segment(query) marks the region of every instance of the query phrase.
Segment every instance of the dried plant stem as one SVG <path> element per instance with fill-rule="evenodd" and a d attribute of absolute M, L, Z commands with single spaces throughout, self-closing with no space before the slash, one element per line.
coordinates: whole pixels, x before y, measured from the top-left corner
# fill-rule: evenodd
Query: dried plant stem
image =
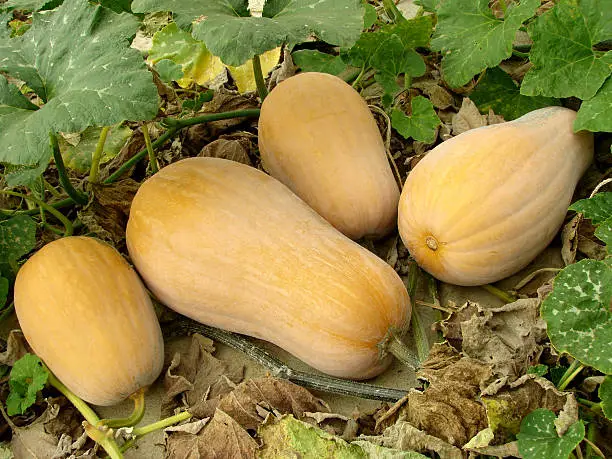
<path fill-rule="evenodd" d="M 489 284 L 479 286 L 483 289 L 487 291 L 492 294 L 506 303 L 511 303 L 517 300 L 516 298 L 508 293 L 494 286 Z"/>
<path fill-rule="evenodd" d="M 244 353 L 259 364 L 269 369 L 272 376 L 288 380 L 309 389 L 338 394 L 384 401 L 394 402 L 406 395 L 406 391 L 342 379 L 320 374 L 310 374 L 302 371 L 294 370 L 243 336 L 215 328 L 186 319 L 181 319 L 173 324 L 168 331 L 173 335 L 182 335 L 190 333 L 199 333 L 229 346 Z"/>
<path fill-rule="evenodd" d="M 524 278 L 520 281 L 514 286 L 513 291 L 518 291 L 526 285 L 533 279 L 540 274 L 547 272 L 551 272 L 556 273 L 562 270 L 560 268 L 541 268 L 531 273 Z"/>
<path fill-rule="evenodd" d="M 391 137 L 391 133 L 392 129 L 391 121 L 388 115 L 384 110 L 379 107 L 375 105 L 369 105 L 369 108 L 377 112 L 385 118 L 386 125 L 385 146 L 385 151 L 389 161 L 392 167 L 398 186 L 401 192 L 403 186 L 401 178 L 401 175 L 393 157 L 390 150 Z"/>
<path fill-rule="evenodd" d="M 602 187 L 611 182 L 612 182 L 612 178 L 607 178 L 598 184 L 592 192 L 590 196 L 591 199 Z"/>

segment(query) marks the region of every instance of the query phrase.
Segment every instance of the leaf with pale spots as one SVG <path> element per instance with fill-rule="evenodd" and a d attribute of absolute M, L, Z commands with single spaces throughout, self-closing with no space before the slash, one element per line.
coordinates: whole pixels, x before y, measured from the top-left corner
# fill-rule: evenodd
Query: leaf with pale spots
<path fill-rule="evenodd" d="M 171 11 L 176 14 L 176 20 L 182 27 L 193 21 L 193 35 L 197 40 L 202 40 L 210 51 L 227 65 L 238 66 L 255 56 L 278 47 L 284 43 L 292 45 L 305 41 L 312 35 L 330 44 L 348 47 L 353 45 L 360 35 L 364 22 L 364 8 L 360 0 L 281 0 L 267 1 L 263 10 L 263 17 L 251 17 L 247 9 L 249 3 L 245 0 L 201 0 L 197 2 L 186 0 L 134 0 L 131 7 L 134 12 L 144 13 L 162 11 Z"/>
<path fill-rule="evenodd" d="M 549 459 L 553 458 L 564 459 L 568 458 L 570 454 L 584 438 L 585 434 L 585 427 L 582 421 L 578 421 L 570 426 L 564 434 L 560 436 L 555 425 L 556 416 L 551 410 L 539 408 L 533 411 L 525 417 L 521 423 L 520 431 L 517 435 L 518 449 L 524 459 Z"/>
<path fill-rule="evenodd" d="M 598 91 L 594 97 L 582 103 L 578 112 L 574 125 L 574 131 L 582 130 L 612 132 L 612 77 L 610 77 Z"/>
<path fill-rule="evenodd" d="M 599 388 L 598 394 L 601 401 L 601 406 L 604 414 L 607 418 L 612 420 L 612 375 L 607 375 L 602 383 Z"/>
<path fill-rule="evenodd" d="M 597 225 L 612 217 L 612 192 L 603 192 L 599 193 L 596 193 L 593 197 L 577 201 L 570 206 L 569 209 L 578 212 L 582 213 L 584 217 L 591 220 L 594 225 Z"/>
<path fill-rule="evenodd" d="M 554 280 L 553 290 L 542 304 L 541 314 L 547 323 L 547 332 L 553 346 L 560 352 L 567 352 L 584 364 L 591 366 L 607 374 L 612 373 L 612 355 L 609 348 L 612 337 L 612 313 L 609 308 L 612 297 L 612 267 L 601 261 L 584 259 L 563 269 Z"/>
<path fill-rule="evenodd" d="M 66 0 L 58 9 L 44 13 L 34 13 L 32 27 L 21 37 L 0 41 L 0 70 L 24 81 L 40 98 L 44 104 L 41 108 L 16 104 L 0 105 L 0 162 L 16 165 L 37 166 L 44 169 L 51 155 L 48 131 L 77 132 L 91 126 L 113 125 L 123 120 L 144 120 L 154 118 L 158 108 L 158 96 L 152 77 L 138 51 L 129 47 L 131 38 L 138 29 L 138 20 L 132 15 L 115 13 L 108 9 L 78 0 Z M 9 185 L 19 184 L 24 179 L 8 175 Z M 0 88 L 0 95 L 12 90 L 10 85 Z"/>
<path fill-rule="evenodd" d="M 611 253 L 612 247 L 612 216 L 598 226 L 594 234 L 596 237 L 606 244 L 608 253 Z"/>
<path fill-rule="evenodd" d="M 34 249 L 36 242 L 36 222 L 28 216 L 20 215 L 4 221 L 0 222 L 0 262 L 16 261 Z"/>

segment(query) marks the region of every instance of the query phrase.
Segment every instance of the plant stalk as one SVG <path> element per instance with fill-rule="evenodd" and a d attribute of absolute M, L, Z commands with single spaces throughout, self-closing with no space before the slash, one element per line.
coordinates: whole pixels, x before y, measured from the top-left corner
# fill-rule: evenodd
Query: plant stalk
<path fill-rule="evenodd" d="M 82 400 L 73 393 L 62 383 L 55 376 L 47 367 L 48 375 L 48 382 L 65 396 L 83 416 L 88 423 L 94 426 L 99 422 L 99 418 L 95 412 Z M 109 435 L 104 435 L 99 442 L 100 444 L 112 459 L 122 459 L 123 455 L 114 439 Z"/>
<path fill-rule="evenodd" d="M 406 391 L 347 380 L 320 374 L 310 374 L 302 371 L 294 370 L 266 351 L 260 348 L 243 336 L 215 328 L 186 319 L 181 319 L 172 325 L 168 331 L 174 336 L 180 336 L 191 333 L 199 333 L 229 346 L 244 353 L 256 362 L 269 369 L 272 376 L 288 380 L 309 389 L 338 394 L 383 401 L 394 402 L 400 399 L 406 395 Z"/>
<path fill-rule="evenodd" d="M 487 291 L 506 303 L 512 303 L 516 301 L 516 298 L 508 293 L 490 284 L 486 284 L 479 286 L 483 289 Z"/>
<path fill-rule="evenodd" d="M 72 236 L 73 232 L 73 226 L 70 220 L 66 217 L 60 212 L 56 209 L 50 205 L 33 196 L 31 196 L 20 193 L 7 190 L 1 190 L 0 193 L 2 193 L 18 197 L 35 202 L 38 206 L 48 212 L 59 220 L 65 228 L 64 237 Z M 34 214 L 39 212 L 39 209 L 31 209 L 34 210 Z"/>
<path fill-rule="evenodd" d="M 570 366 L 563 375 L 560 380 L 558 384 L 558 390 L 561 391 L 565 390 L 572 380 L 581 372 L 584 367 L 584 365 L 580 363 L 580 361 L 575 358 Z"/>
<path fill-rule="evenodd" d="M 154 150 L 152 146 L 150 137 L 149 135 L 148 126 L 145 122 L 142 127 L 143 137 L 144 135 L 145 144 L 148 154 L 150 166 L 152 174 L 157 173 L 159 169 L 157 161 Z"/>
<path fill-rule="evenodd" d="M 175 415 L 133 430 L 132 433 L 135 437 L 125 442 L 120 448 L 121 452 L 124 452 L 130 448 L 133 447 L 137 440 L 141 437 L 152 432 L 163 429 L 187 419 L 193 416 L 189 412 L 185 411 Z"/>
<path fill-rule="evenodd" d="M 121 418 L 101 419 L 95 426 L 98 427 L 105 425 L 106 427 L 113 428 L 128 427 L 137 425 L 142 419 L 145 413 L 145 388 L 141 388 L 129 397 L 134 401 L 134 408 L 132 413 L 127 418 Z"/>
<path fill-rule="evenodd" d="M 260 59 L 259 55 L 255 55 L 252 60 L 253 68 L 254 75 L 256 83 L 257 91 L 262 103 L 267 96 L 268 92 L 265 83 L 265 79 L 262 71 Z"/>
<path fill-rule="evenodd" d="M 85 194 L 80 192 L 73 187 L 69 180 L 61 154 L 57 137 L 54 132 L 50 131 L 49 133 L 54 159 L 58 172 L 61 185 L 69 197 L 73 199 L 76 204 L 85 205 L 89 202 L 89 197 Z"/>
<path fill-rule="evenodd" d="M 91 183 L 97 183 L 99 174 L 99 168 L 104 149 L 105 142 L 110 129 L 109 125 L 102 128 L 96 148 L 92 156 L 92 162 L 90 170 L 89 181 Z"/>

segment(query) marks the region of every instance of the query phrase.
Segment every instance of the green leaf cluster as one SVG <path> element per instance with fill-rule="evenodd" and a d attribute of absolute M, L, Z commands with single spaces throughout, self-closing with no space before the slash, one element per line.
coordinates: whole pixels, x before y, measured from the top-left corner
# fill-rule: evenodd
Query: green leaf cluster
<path fill-rule="evenodd" d="M 9 384 L 10 392 L 7 398 L 7 413 L 10 415 L 23 414 L 29 407 L 35 403 L 37 393 L 43 389 L 49 376 L 48 372 L 38 357 L 31 354 L 27 354 L 16 362 L 11 371 L 9 379 Z"/>

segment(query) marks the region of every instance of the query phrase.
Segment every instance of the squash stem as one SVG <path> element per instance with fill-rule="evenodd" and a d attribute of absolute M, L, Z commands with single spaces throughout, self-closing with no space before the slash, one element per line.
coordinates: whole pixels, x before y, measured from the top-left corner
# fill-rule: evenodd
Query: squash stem
<path fill-rule="evenodd" d="M 95 412 L 82 400 L 73 393 L 47 368 L 48 374 L 48 382 L 65 396 L 77 409 L 85 419 L 87 424 L 97 432 L 93 436 L 99 438 L 94 438 L 104 449 L 108 454 L 111 459 L 122 459 L 123 455 L 120 450 L 116 442 L 112 436 L 112 432 L 104 432 L 97 430 L 94 426 L 99 422 L 99 418 Z M 89 429 L 86 424 L 86 431 Z"/>
<path fill-rule="evenodd" d="M 171 335 L 178 336 L 190 333 L 199 333 L 244 353 L 256 362 L 270 370 L 272 376 L 288 380 L 309 389 L 330 393 L 383 401 L 394 402 L 404 397 L 407 392 L 402 390 L 342 379 L 322 374 L 312 374 L 292 369 L 281 361 L 264 350 L 258 347 L 251 341 L 240 335 L 215 328 L 186 319 L 181 319 L 173 324 L 169 330 Z"/>
<path fill-rule="evenodd" d="M 110 126 L 106 126 L 102 128 L 96 148 L 92 156 L 92 163 L 90 168 L 89 183 L 97 183 L 99 174 L 99 168 L 104 149 L 104 147 L 108 133 L 110 129 Z"/>
<path fill-rule="evenodd" d="M 252 60 L 253 66 L 253 70 L 258 94 L 262 103 L 267 96 L 268 92 L 265 84 L 265 80 L 263 74 L 259 55 L 255 55 Z"/>
<path fill-rule="evenodd" d="M 7 211 L 3 209 L 0 209 L 0 213 L 7 216 L 26 215 L 37 215 L 40 211 L 39 207 L 35 208 L 26 210 L 18 211 Z M 72 206 L 75 204 L 74 200 L 71 198 L 66 198 L 66 199 L 52 203 L 48 204 L 50 206 L 56 209 L 59 209 Z"/>
<path fill-rule="evenodd" d="M 137 425 L 143 418 L 145 411 L 145 388 L 141 388 L 129 397 L 134 401 L 134 408 L 132 413 L 127 418 L 102 419 L 95 425 L 98 427 L 104 425 L 110 428 L 128 427 Z"/>
<path fill-rule="evenodd" d="M 408 293 L 411 300 L 411 304 L 413 305 L 411 317 L 411 326 L 417 351 L 418 361 L 416 361 L 416 365 L 407 364 L 416 370 L 420 367 L 420 363 L 426 360 L 429 353 L 429 345 L 426 331 L 416 309 L 416 301 L 415 297 L 417 285 L 420 273 L 420 269 L 416 262 L 412 261 L 409 265 L 409 269 L 408 273 L 409 279 Z M 411 355 L 413 362 L 415 357 Z"/>
<path fill-rule="evenodd" d="M 405 365 L 416 371 L 420 366 L 420 359 L 414 356 L 410 349 L 406 345 L 396 334 L 393 334 L 386 344 L 386 350 Z M 413 332 L 417 335 L 416 329 L 420 327 L 418 320 L 413 318 L 418 315 L 414 310 L 411 319 L 413 328 Z M 417 347 L 419 348 L 418 344 L 422 340 L 417 338 Z M 418 325 L 415 329 L 415 321 Z"/>
<path fill-rule="evenodd" d="M 480 287 L 485 290 L 492 294 L 498 298 L 506 303 L 512 303 L 516 301 L 516 297 L 490 284 L 482 285 Z"/>
<path fill-rule="evenodd" d="M 143 436 L 158 430 L 160 430 L 188 419 L 192 417 L 191 413 L 185 411 L 175 415 L 133 430 L 131 434 L 135 436 L 124 443 L 120 449 L 122 453 L 133 447 L 138 439 Z"/>
<path fill-rule="evenodd" d="M 149 135 L 148 126 L 145 122 L 142 127 L 142 131 L 144 138 L 146 147 L 148 154 L 151 171 L 152 175 L 153 174 L 157 173 L 159 169 L 157 161 L 154 150 L 152 146 L 150 137 Z"/>
<path fill-rule="evenodd" d="M 575 359 L 570 366 L 563 375 L 560 380 L 558 384 L 558 391 L 564 391 L 571 382 L 582 370 L 585 366 Z"/>
<path fill-rule="evenodd" d="M 69 180 L 61 154 L 57 137 L 53 131 L 49 131 L 49 135 L 53 152 L 54 161 L 59 175 L 59 179 L 63 189 L 77 204 L 86 205 L 89 201 L 89 197 L 85 194 L 80 192 L 73 187 Z"/>
<path fill-rule="evenodd" d="M 41 200 L 33 196 L 7 190 L 1 190 L 0 193 L 2 193 L 14 196 L 24 198 L 22 199 L 30 200 L 37 204 L 41 208 L 48 212 L 58 219 L 61 222 L 65 229 L 64 233 L 64 237 L 72 236 L 73 232 L 73 226 L 70 220 L 55 208 Z M 36 214 L 40 209 L 34 209 Z"/>

